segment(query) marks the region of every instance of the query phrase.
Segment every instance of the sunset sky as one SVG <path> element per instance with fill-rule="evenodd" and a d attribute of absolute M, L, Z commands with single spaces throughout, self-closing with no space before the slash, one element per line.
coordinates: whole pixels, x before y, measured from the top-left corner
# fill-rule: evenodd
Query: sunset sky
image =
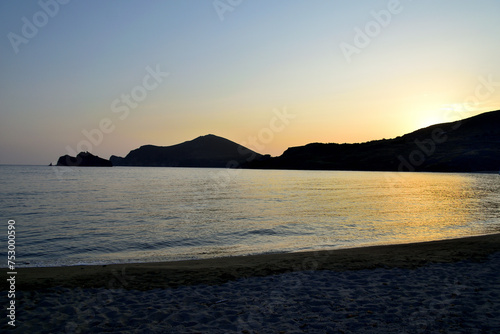
<path fill-rule="evenodd" d="M 115 155 L 124 156 L 131 150 L 146 144 L 166 146 L 193 139 L 201 135 L 216 134 L 261 152 L 279 156 L 286 148 L 314 142 L 356 142 L 395 137 L 428 125 L 469 117 L 485 111 L 500 109 L 500 1 L 430 0 L 353 1 L 295 0 L 69 1 L 43 0 L 39 1 L 0 1 L 0 164 L 46 164 L 56 161 L 59 156 L 83 149 L 105 158 Z M 277 113 L 290 116 L 277 122 Z M 258 147 L 251 147 L 250 138 L 257 142 Z"/>

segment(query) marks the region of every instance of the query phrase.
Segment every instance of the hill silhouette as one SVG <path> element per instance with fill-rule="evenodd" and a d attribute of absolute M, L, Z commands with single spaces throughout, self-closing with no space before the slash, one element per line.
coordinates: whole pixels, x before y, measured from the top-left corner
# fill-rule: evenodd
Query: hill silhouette
<path fill-rule="evenodd" d="M 115 156 L 109 157 L 114 166 L 152 166 L 175 167 L 224 167 L 235 168 L 254 160 L 263 159 L 262 155 L 227 139 L 209 134 L 211 135 L 201 136 L 193 140 L 171 146 L 162 146 L 146 145 L 131 151 L 124 158 Z"/>
<path fill-rule="evenodd" d="M 423 171 L 446 172 L 465 172 L 500 171 L 500 111 L 491 111 L 459 121 L 433 125 L 393 139 L 386 139 L 354 144 L 318 143 L 313 143 L 298 147 L 292 147 L 286 150 L 281 156 L 261 161 L 254 161 L 247 164 L 247 168 L 274 169 L 302 169 L 335 170 L 388 171 Z"/>
<path fill-rule="evenodd" d="M 57 166 L 63 166 L 86 167 L 113 167 L 111 161 L 101 158 L 92 154 L 88 152 L 81 152 L 75 157 L 70 156 L 66 155 L 60 157 L 57 162 Z"/>

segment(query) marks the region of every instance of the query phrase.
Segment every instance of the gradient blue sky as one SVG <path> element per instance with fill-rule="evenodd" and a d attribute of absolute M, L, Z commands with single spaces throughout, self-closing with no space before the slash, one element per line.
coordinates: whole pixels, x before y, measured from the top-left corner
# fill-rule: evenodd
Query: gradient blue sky
<path fill-rule="evenodd" d="M 146 144 L 171 145 L 210 133 L 225 137 L 239 143 L 249 143 L 249 137 L 257 137 L 260 153 L 281 154 L 287 147 L 316 142 L 356 142 L 395 137 L 430 124 L 465 118 L 486 111 L 500 109 L 500 1 L 426 0 L 401 0 L 386 26 L 377 23 L 372 13 L 387 10 L 398 1 L 254 0 L 219 0 L 231 9 L 219 14 L 212 1 L 191 0 L 167 1 L 72 1 L 59 7 L 55 15 L 40 14 L 42 7 L 37 1 L 0 1 L 0 164 L 47 164 L 68 153 L 68 147 L 76 151 L 86 138 L 82 131 L 96 129 L 104 118 L 111 129 L 92 144 L 91 152 L 105 158 L 113 154 L 124 157 L 130 150 Z M 170 73 L 125 117 L 113 111 L 112 103 L 142 84 L 148 67 Z M 342 42 L 356 47 L 357 29 L 375 28 L 367 46 L 358 43 L 358 53 L 352 54 L 349 62 L 342 50 Z M 277 110 L 286 111 L 295 117 L 270 138 L 268 130 Z M 11 41 L 13 34 L 25 38 L 22 30 L 26 20 L 40 25 L 36 34 L 17 46 L 17 53 Z M 54 10 L 54 0 L 41 1 Z"/>

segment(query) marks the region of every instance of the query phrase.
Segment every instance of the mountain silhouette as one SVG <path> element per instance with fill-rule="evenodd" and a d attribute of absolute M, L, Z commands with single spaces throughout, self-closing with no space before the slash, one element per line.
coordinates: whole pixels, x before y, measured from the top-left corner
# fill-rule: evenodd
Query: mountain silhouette
<path fill-rule="evenodd" d="M 433 125 L 393 139 L 386 139 L 354 144 L 318 143 L 313 143 L 298 147 L 292 147 L 286 150 L 281 156 L 261 161 L 252 161 L 245 166 L 249 168 L 272 169 L 356 170 L 365 171 L 422 171 L 445 172 L 465 172 L 500 171 L 500 111 L 491 111 L 459 121 Z"/>
<path fill-rule="evenodd" d="M 88 152 L 81 152 L 75 157 L 70 156 L 66 155 L 60 157 L 57 162 L 57 166 L 64 166 L 85 167 L 113 167 L 112 163 L 108 160 L 99 157 L 92 154 Z"/>
<path fill-rule="evenodd" d="M 131 151 L 124 158 L 115 156 L 109 157 L 114 166 L 152 166 L 175 167 L 223 167 L 236 168 L 254 160 L 262 160 L 264 156 L 227 139 L 210 134 L 210 135 L 201 136 L 193 140 L 171 146 L 162 146 L 146 145 Z"/>

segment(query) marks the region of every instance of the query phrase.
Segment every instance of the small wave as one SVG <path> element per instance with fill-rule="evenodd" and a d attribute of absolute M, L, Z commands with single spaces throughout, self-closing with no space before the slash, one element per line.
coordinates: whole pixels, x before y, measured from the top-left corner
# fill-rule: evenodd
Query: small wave
<path fill-rule="evenodd" d="M 275 235 L 279 234 L 278 232 L 273 229 L 256 229 L 258 230 L 253 230 L 246 232 L 246 234 L 263 235 Z"/>

